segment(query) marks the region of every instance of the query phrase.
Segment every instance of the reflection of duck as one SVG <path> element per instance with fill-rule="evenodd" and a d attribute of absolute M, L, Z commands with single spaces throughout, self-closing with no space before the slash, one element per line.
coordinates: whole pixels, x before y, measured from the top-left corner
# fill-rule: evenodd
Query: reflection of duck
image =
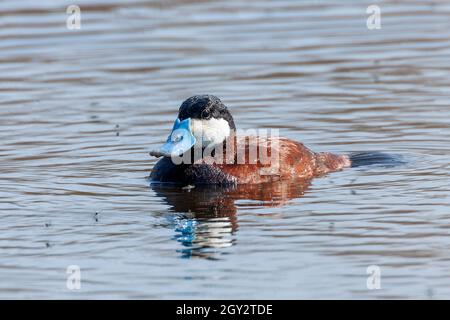
<path fill-rule="evenodd" d="M 182 257 L 200 256 L 207 258 L 213 258 L 212 253 L 220 249 L 233 246 L 235 233 L 238 229 L 238 223 L 236 214 L 238 205 L 235 201 L 258 201 L 258 206 L 273 207 L 280 206 L 292 199 L 302 196 L 310 184 L 310 180 L 301 180 L 294 183 L 283 181 L 256 185 L 208 186 L 198 186 L 192 189 L 182 190 L 178 187 L 156 184 L 152 184 L 152 189 L 171 206 L 171 210 L 181 214 L 175 217 L 174 226 L 176 234 L 175 238 L 183 244 Z"/>
<path fill-rule="evenodd" d="M 187 184 L 254 184 L 282 180 L 303 179 L 310 178 L 351 166 L 350 158 L 346 155 L 337 155 L 329 153 L 317 153 L 313 152 L 300 143 L 286 138 L 257 136 L 241 136 L 235 134 L 236 129 L 233 118 L 227 108 L 217 97 L 209 95 L 194 96 L 184 101 L 180 108 L 179 113 L 171 134 L 165 144 L 157 150 L 150 153 L 154 156 L 164 156 L 153 168 L 150 178 L 155 182 L 169 182 Z"/>

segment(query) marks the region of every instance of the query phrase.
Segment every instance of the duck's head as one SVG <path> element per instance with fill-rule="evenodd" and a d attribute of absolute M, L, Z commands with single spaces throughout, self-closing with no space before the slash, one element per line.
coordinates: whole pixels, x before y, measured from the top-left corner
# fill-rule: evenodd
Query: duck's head
<path fill-rule="evenodd" d="M 171 132 L 165 144 L 157 150 L 149 154 L 156 156 L 180 156 L 189 150 L 194 146 L 204 148 L 210 148 L 222 143 L 229 137 L 236 128 L 232 117 L 227 108 L 220 99 L 212 95 L 197 95 L 189 98 L 181 104 L 178 115 Z"/>

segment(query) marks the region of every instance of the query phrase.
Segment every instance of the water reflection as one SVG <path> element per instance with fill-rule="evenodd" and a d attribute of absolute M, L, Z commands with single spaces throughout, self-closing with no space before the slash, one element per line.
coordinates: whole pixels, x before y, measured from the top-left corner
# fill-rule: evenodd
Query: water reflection
<path fill-rule="evenodd" d="M 178 186 L 172 186 L 157 184 L 151 184 L 152 189 L 156 192 L 157 196 L 163 198 L 171 207 L 171 211 L 178 213 L 170 218 L 175 232 L 174 239 L 184 246 L 179 250 L 183 258 L 200 257 L 211 259 L 216 259 L 218 254 L 222 254 L 221 249 L 230 247 L 236 243 L 236 233 L 239 227 L 237 213 L 240 200 L 257 202 L 256 206 L 263 207 L 278 207 L 284 205 L 290 200 L 302 196 L 310 185 L 311 180 L 301 180 L 293 182 L 284 181 L 267 184 L 230 186 L 200 186 L 190 189 L 183 189 Z"/>

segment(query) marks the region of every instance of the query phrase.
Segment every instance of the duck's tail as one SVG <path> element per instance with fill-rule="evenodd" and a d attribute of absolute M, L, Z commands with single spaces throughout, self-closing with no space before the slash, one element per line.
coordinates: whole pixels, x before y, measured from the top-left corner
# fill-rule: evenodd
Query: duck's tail
<path fill-rule="evenodd" d="M 380 152 L 355 152 L 348 155 L 351 162 L 351 167 L 355 167 L 375 165 L 386 167 L 390 167 L 400 165 L 405 163 L 402 156 L 397 154 L 391 154 Z"/>

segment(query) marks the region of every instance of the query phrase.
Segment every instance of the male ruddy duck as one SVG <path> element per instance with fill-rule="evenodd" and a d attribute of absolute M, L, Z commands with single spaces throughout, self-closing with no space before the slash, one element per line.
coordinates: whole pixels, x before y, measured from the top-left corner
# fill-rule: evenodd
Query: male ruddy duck
<path fill-rule="evenodd" d="M 217 97 L 210 95 L 202 95 L 188 98 L 181 106 L 171 134 L 166 142 L 160 149 L 150 152 L 151 156 L 162 157 L 156 164 L 151 173 L 150 178 L 153 183 L 158 182 L 177 183 L 185 185 L 214 184 L 256 184 L 277 181 L 300 179 L 309 179 L 351 166 L 350 156 L 327 153 L 315 153 L 300 143 L 283 137 L 242 137 L 236 134 L 236 128 L 233 118 L 225 105 Z M 246 156 L 245 161 L 237 161 L 238 156 L 243 154 L 247 155 L 257 148 L 259 152 L 253 160 Z M 277 164 L 274 171 L 273 163 L 268 163 L 267 157 L 277 154 Z M 211 161 L 212 157 L 217 156 L 217 150 L 223 150 L 222 161 Z M 174 161 L 174 156 L 182 157 L 193 161 Z M 200 158 L 194 158 L 195 150 L 202 150 Z M 209 148 L 211 156 L 204 155 Z"/>

